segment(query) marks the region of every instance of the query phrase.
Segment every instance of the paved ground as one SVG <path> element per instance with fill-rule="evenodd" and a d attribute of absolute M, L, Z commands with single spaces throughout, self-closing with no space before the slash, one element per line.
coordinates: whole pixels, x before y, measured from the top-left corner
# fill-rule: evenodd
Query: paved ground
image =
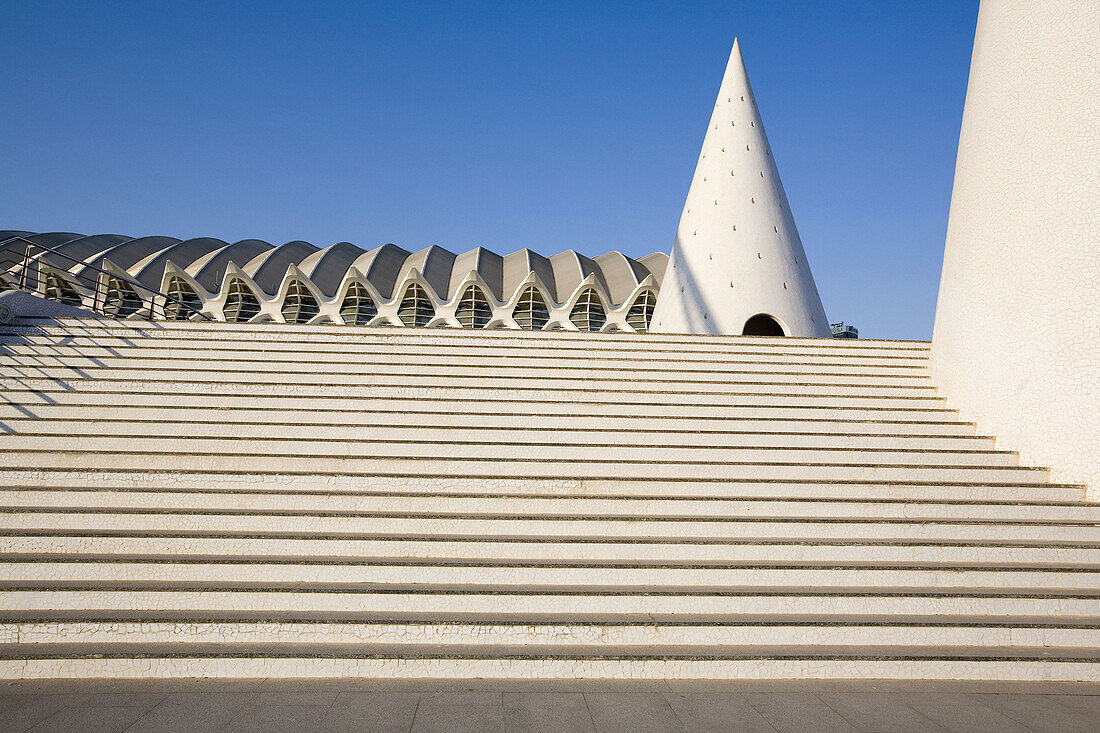
<path fill-rule="evenodd" d="M 458 733 L 465 731 L 629 732 L 660 731 L 736 731 L 741 732 L 818 731 L 1009 733 L 1020 731 L 1100 732 L 1100 686 L 1031 686 L 939 684 L 743 683 L 576 684 L 424 683 L 375 683 L 356 681 L 249 681 L 37 683 L 0 684 L 0 731 L 7 733 L 58 731 L 100 733 L 126 732 L 279 731 L 381 731 Z"/>

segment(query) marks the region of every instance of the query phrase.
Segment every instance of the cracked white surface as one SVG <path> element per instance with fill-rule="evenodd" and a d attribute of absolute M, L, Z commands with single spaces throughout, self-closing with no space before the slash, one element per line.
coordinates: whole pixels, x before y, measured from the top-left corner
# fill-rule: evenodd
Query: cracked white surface
<path fill-rule="evenodd" d="M 44 609 L 83 611 L 92 610 L 172 611 L 181 609 L 219 611 L 304 611 L 389 613 L 394 612 L 434 613 L 445 607 L 450 613 L 583 614 L 620 613 L 653 614 L 792 614 L 943 615 L 1095 616 L 1097 603 L 1094 598 L 1043 597 L 878 595 L 869 589 L 868 595 L 830 596 L 825 588 L 819 594 L 811 590 L 790 595 L 586 595 L 584 591 L 547 595 L 502 592 L 485 594 L 330 592 L 299 593 L 280 591 L 112 591 L 106 590 L 6 591 L 0 595 L 6 610 L 37 611 Z"/>
<path fill-rule="evenodd" d="M 798 374 L 803 358 L 827 356 L 868 377 L 864 396 L 822 397 L 834 406 L 815 408 L 801 395 L 668 395 L 630 383 L 630 369 L 620 370 L 625 390 L 602 389 L 575 403 L 528 391 L 524 402 L 462 398 L 475 387 L 393 402 L 341 388 L 322 396 L 299 384 L 300 396 L 240 393 L 165 394 L 164 382 L 124 395 L 107 375 L 40 393 L 18 392 L 36 418 L 0 414 L 9 428 L 0 475 L 0 610 L 1 676 L 295 676 L 555 678 L 899 677 L 1062 678 L 1095 674 L 1095 663 L 1081 672 L 1071 651 L 1098 647 L 1096 590 L 1100 590 L 1099 507 L 1070 504 L 1081 492 L 1041 483 L 1047 473 L 1014 466 L 1015 456 L 996 452 L 935 398 L 888 397 L 872 377 L 886 349 L 923 374 L 926 345 L 755 339 L 747 350 L 784 356 L 776 370 Z M 612 412 L 618 432 L 676 412 L 696 421 L 765 418 L 711 442 L 692 425 L 673 425 L 654 459 L 615 463 L 608 429 L 592 442 L 578 425 L 538 423 L 548 405 L 561 418 L 581 411 L 594 429 Z M 427 416 L 457 412 L 468 427 L 504 406 L 535 425 L 450 437 Z M 192 329 L 195 351 L 207 350 L 202 334 L 238 333 L 236 348 L 266 354 L 269 343 L 220 323 Z M 783 416 L 819 421 L 792 432 L 762 429 Z M 790 458 L 820 457 L 820 463 L 763 463 L 771 445 Z M 399 448 L 383 450 L 355 439 L 362 433 L 390 436 Z M 516 459 L 516 436 L 537 447 L 537 460 Z M 394 429 L 362 428 L 388 407 Z M 884 420 L 882 434 L 866 435 L 854 420 Z M 198 436 L 166 451 L 173 430 Z M 838 417 L 850 420 L 818 435 L 813 426 Z M 494 342 L 548 345 L 530 334 Z M 127 359 L 156 358 L 147 340 Z M 677 358 L 667 359 L 669 379 L 685 372 Z M 716 349 L 751 341 L 711 338 Z M 383 355 L 359 355 L 365 371 Z M 277 440 L 247 445 L 270 429 Z M 316 357 L 313 336 L 298 343 Z M 1051 664 L 1042 647 L 1062 648 Z M 452 346 L 477 337 L 455 333 Z M 932 421 L 910 434 L 913 419 Z M 947 659 L 915 662 L 929 652 Z"/>
<path fill-rule="evenodd" d="M 895 626 L 793 625 L 700 625 L 696 626 L 553 624 L 430 624 L 249 622 L 45 622 L 0 624 L 0 643 L 168 643 L 175 642 L 233 644 L 268 643 L 291 644 L 440 644 L 491 647 L 505 645 L 530 645 L 532 654 L 539 653 L 538 645 L 640 646 L 709 645 L 780 646 L 785 645 L 912 646 L 1025 647 L 1048 646 L 1100 646 L 1100 628 L 951 627 L 899 624 Z"/>
<path fill-rule="evenodd" d="M 134 659 L 86 659 L 0 660 L 0 679 L 78 678 L 83 677 L 138 678 L 202 678 L 209 677 L 288 678 L 346 677 L 402 679 L 688 679 L 888 679 L 1100 681 L 1100 664 L 1029 661 L 862 660 L 702 660 L 462 659 L 224 658 Z"/>

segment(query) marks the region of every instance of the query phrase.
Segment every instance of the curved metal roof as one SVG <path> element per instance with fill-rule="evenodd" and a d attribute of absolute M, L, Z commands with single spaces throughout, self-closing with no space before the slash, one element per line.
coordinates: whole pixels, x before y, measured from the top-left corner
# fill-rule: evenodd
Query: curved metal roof
<path fill-rule="evenodd" d="M 317 247 L 309 243 L 301 241 L 294 241 L 278 246 L 273 249 L 258 255 L 242 267 L 243 271 L 251 276 L 254 282 L 266 292 L 273 295 L 278 289 L 288 270 L 290 265 L 296 265 L 312 254 L 318 251 Z"/>
<path fill-rule="evenodd" d="M 125 271 L 151 289 L 161 289 L 168 262 L 184 272 L 209 293 L 219 292 L 231 262 L 253 281 L 253 285 L 271 297 L 279 291 L 292 265 L 298 267 L 313 287 L 328 297 L 335 297 L 354 269 L 385 300 L 396 296 L 415 270 L 442 303 L 461 295 L 457 290 L 475 273 L 498 302 L 507 302 L 521 285 L 533 277 L 557 303 L 566 303 L 585 280 L 595 284 L 614 306 L 623 302 L 651 275 L 659 286 L 668 257 L 657 252 L 636 260 L 614 251 L 590 258 L 569 249 L 546 257 L 525 249 L 503 256 L 479 246 L 457 255 L 435 244 L 413 253 L 389 243 L 368 251 L 344 241 L 322 249 L 305 241 L 293 241 L 277 246 L 261 240 L 243 240 L 230 244 L 216 238 L 177 239 L 160 235 L 135 238 L 112 234 L 86 236 L 62 232 L 36 234 L 14 231 L 0 233 L 0 242 L 7 236 L 22 236 L 81 260 L 95 257 L 95 264 L 105 261 Z M 62 271 L 83 269 L 46 253 L 39 258 Z"/>
<path fill-rule="evenodd" d="M 247 263 L 262 252 L 272 249 L 275 246 L 261 240 L 248 239 L 229 244 L 202 257 L 192 263 L 174 262 L 178 267 L 183 269 L 195 279 L 197 283 L 210 292 L 219 291 L 229 263 Z"/>

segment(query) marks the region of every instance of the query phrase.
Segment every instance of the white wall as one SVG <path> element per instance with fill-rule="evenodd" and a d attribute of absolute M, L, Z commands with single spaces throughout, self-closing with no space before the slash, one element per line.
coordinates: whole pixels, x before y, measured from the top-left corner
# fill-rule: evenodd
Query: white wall
<path fill-rule="evenodd" d="M 1100 501 L 1100 72 L 1100 0 L 983 0 L 978 22 L 959 147 L 932 350 L 932 376 L 951 407 L 960 408 L 964 418 L 976 421 L 981 432 L 998 436 L 998 448 L 1020 451 L 1023 463 L 1052 467 L 1055 480 L 1090 484 L 1089 498 Z"/>

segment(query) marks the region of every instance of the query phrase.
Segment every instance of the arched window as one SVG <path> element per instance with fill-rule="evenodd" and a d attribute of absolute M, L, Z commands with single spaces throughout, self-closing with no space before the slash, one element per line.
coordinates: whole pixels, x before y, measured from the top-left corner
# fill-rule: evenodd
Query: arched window
<path fill-rule="evenodd" d="M 106 294 L 103 301 L 102 312 L 106 316 L 118 318 L 124 318 L 132 315 L 142 308 L 143 302 L 141 298 L 129 284 L 119 278 L 108 276 L 106 280 Z"/>
<path fill-rule="evenodd" d="M 189 286 L 180 277 L 171 277 L 168 284 L 167 294 L 190 308 L 183 307 L 179 303 L 169 300 L 164 303 L 164 316 L 166 320 L 187 320 L 193 316 L 195 312 L 201 309 L 202 304 L 200 299 L 193 289 Z"/>
<path fill-rule="evenodd" d="M 549 311 L 546 304 L 539 291 L 535 286 L 528 286 L 521 295 L 513 311 L 512 316 L 521 329 L 530 330 L 541 330 L 549 320 Z"/>
<path fill-rule="evenodd" d="M 636 331 L 640 333 L 647 333 L 650 325 L 656 302 L 656 298 L 652 290 L 644 290 L 636 299 L 628 311 L 626 321 Z"/>
<path fill-rule="evenodd" d="M 570 314 L 570 320 L 580 331 L 599 331 L 607 320 L 602 300 L 593 288 L 586 288 L 581 294 Z"/>
<path fill-rule="evenodd" d="M 456 312 L 456 317 L 463 328 L 484 328 L 492 318 L 492 309 L 482 290 L 473 284 L 466 288 L 461 297 Z"/>
<path fill-rule="evenodd" d="M 80 307 L 82 304 L 82 298 L 78 292 L 66 279 L 55 274 L 47 272 L 45 276 L 45 297 L 67 305 Z"/>
<path fill-rule="evenodd" d="M 781 325 L 772 317 L 766 314 L 757 314 L 750 318 L 745 324 L 742 335 L 759 336 L 776 336 L 781 337 L 786 335 Z"/>
<path fill-rule="evenodd" d="M 298 324 L 306 323 L 319 314 L 318 303 L 308 288 L 301 280 L 294 279 L 289 282 L 288 291 L 283 303 L 281 310 L 284 319 L 287 323 Z"/>
<path fill-rule="evenodd" d="M 234 278 L 229 282 L 227 298 L 223 311 L 226 321 L 240 323 L 249 321 L 260 312 L 260 304 L 251 290 L 241 278 Z"/>
<path fill-rule="evenodd" d="M 398 317 L 405 326 L 425 327 L 434 317 L 435 313 L 434 306 L 424 288 L 416 283 L 411 283 L 406 290 L 399 306 Z"/>
<path fill-rule="evenodd" d="M 345 323 L 349 325 L 365 325 L 377 315 L 377 307 L 365 286 L 361 283 L 353 281 L 350 284 L 341 306 L 340 314 Z"/>

